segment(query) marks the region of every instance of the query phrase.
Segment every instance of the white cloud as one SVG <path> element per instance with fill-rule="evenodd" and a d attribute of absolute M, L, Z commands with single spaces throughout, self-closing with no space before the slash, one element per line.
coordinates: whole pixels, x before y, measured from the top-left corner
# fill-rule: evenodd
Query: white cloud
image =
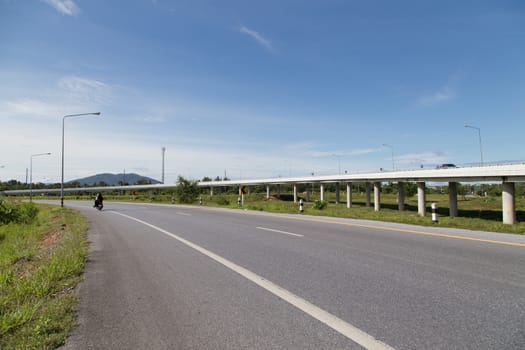
<path fill-rule="evenodd" d="M 446 86 L 432 94 L 426 95 L 419 98 L 416 104 L 419 107 L 430 107 L 442 104 L 447 102 L 456 98 L 456 93 L 450 86 Z"/>
<path fill-rule="evenodd" d="M 11 101 L 6 101 L 1 103 L 3 112 L 0 117 L 4 116 L 6 117 L 25 116 L 43 118 L 57 117 L 63 113 L 64 107 L 52 104 L 41 100 L 29 98 L 22 98 Z"/>
<path fill-rule="evenodd" d="M 288 153 L 294 154 L 306 157 L 322 158 L 325 157 L 347 157 L 356 156 L 374 153 L 382 151 L 382 148 L 368 148 L 348 150 L 341 151 L 341 150 L 326 151 L 316 150 L 317 145 L 313 143 L 306 142 L 300 143 L 286 145 L 282 148 Z"/>
<path fill-rule="evenodd" d="M 96 105 L 105 104 L 110 96 L 111 92 L 111 87 L 101 81 L 75 76 L 67 76 L 60 79 L 58 83 L 58 87 L 66 92 L 71 100 L 79 103 L 83 103 L 89 105 Z"/>
<path fill-rule="evenodd" d="M 53 7 L 60 13 L 64 15 L 74 16 L 78 14 L 80 11 L 79 7 L 75 4 L 73 0 L 44 0 L 45 2 Z"/>
<path fill-rule="evenodd" d="M 91 90 L 98 90 L 106 87 L 106 84 L 96 80 L 88 79 L 75 76 L 67 76 L 60 79 L 58 85 L 62 88 L 73 92 L 77 92 L 84 93 Z"/>
<path fill-rule="evenodd" d="M 155 116 L 147 115 L 149 116 L 135 117 L 134 120 L 136 121 L 148 123 L 162 123 L 166 121 L 166 120 L 164 117 L 160 116 Z"/>
<path fill-rule="evenodd" d="M 425 152 L 415 153 L 400 155 L 394 157 L 396 163 L 412 165 L 417 164 L 439 164 L 448 162 L 448 157 L 446 153 L 442 151 L 427 151 Z"/>
<path fill-rule="evenodd" d="M 45 93 L 38 93 L 39 97 L 20 97 L 8 100 L 0 100 L 0 118 L 5 118 L 22 117 L 35 119 L 52 118 L 71 113 L 78 113 L 79 110 L 88 110 L 97 109 L 101 106 L 107 105 L 112 93 L 111 87 L 100 81 L 73 76 L 67 76 L 60 79 L 57 83 L 58 89 L 47 90 Z"/>
<path fill-rule="evenodd" d="M 273 51 L 273 47 L 271 41 L 267 39 L 262 35 L 256 31 L 250 29 L 244 26 L 241 26 L 238 31 L 249 36 L 257 42 L 258 44 L 271 51 Z"/>

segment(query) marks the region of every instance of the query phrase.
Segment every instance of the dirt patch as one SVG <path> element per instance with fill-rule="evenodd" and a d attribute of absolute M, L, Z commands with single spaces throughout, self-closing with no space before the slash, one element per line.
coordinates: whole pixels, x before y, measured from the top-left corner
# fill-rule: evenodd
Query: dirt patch
<path fill-rule="evenodd" d="M 43 237 L 40 242 L 40 247 L 42 251 L 46 252 L 50 250 L 55 246 L 56 246 L 59 240 L 65 229 L 66 225 L 62 224 L 60 227 L 50 232 Z"/>

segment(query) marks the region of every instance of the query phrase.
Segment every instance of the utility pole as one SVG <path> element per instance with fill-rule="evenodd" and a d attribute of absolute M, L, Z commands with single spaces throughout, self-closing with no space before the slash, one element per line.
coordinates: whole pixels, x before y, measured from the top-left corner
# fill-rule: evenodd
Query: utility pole
<path fill-rule="evenodd" d="M 164 184 L 165 180 L 165 176 L 164 178 L 165 172 L 165 154 L 166 148 L 164 147 L 162 147 L 162 179 L 161 183 Z"/>

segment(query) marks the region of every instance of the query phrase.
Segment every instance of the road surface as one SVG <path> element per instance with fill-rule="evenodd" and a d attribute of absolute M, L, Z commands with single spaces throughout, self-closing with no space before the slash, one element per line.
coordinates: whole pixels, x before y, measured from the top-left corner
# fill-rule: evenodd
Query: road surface
<path fill-rule="evenodd" d="M 162 205 L 107 203 L 101 213 L 86 202 L 66 202 L 67 206 L 80 210 L 90 221 L 90 253 L 84 280 L 79 286 L 78 325 L 67 340 L 65 349 L 418 349 L 524 349 L 525 343 L 525 237 L 513 235 L 296 215 L 280 215 L 249 211 Z"/>

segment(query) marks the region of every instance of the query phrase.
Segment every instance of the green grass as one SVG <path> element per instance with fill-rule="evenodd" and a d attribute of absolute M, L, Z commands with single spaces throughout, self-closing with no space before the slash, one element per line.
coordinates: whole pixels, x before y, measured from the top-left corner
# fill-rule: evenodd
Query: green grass
<path fill-rule="evenodd" d="M 502 224 L 502 204 L 501 197 L 458 197 L 458 217 L 449 217 L 448 194 L 427 194 L 427 213 L 425 217 L 419 217 L 417 206 L 417 196 L 407 197 L 405 201 L 405 211 L 398 211 L 397 195 L 381 193 L 381 208 L 380 212 L 375 212 L 373 206 L 365 207 L 365 193 L 353 193 L 352 208 L 346 208 L 346 195 L 341 191 L 341 203 L 335 205 L 335 193 L 327 192 L 324 197 L 328 202 L 327 207 L 321 210 L 313 209 L 314 201 L 320 198 L 318 192 L 311 195 L 310 201 L 304 204 L 304 214 L 374 220 L 428 226 L 448 227 L 517 234 L 525 234 L 525 196 L 516 196 L 517 224 L 513 225 Z M 281 213 L 299 213 L 299 205 L 293 202 L 293 194 L 283 192 L 280 200 L 274 197 L 266 201 L 266 193 L 253 193 L 245 196 L 245 209 Z M 133 195 L 128 194 L 120 195 L 104 195 L 107 201 L 163 203 L 172 203 L 172 195 L 168 193 L 144 192 L 138 191 Z M 208 206 L 228 208 L 239 208 L 237 194 L 220 194 L 216 192 L 212 198 L 208 192 L 202 194 L 203 205 Z M 430 204 L 435 201 L 438 205 L 439 221 L 436 225 L 432 223 Z M 93 195 L 69 197 L 71 199 L 85 199 L 92 200 Z M 199 205 L 198 199 L 192 204 Z M 305 198 L 305 194 L 301 193 L 300 197 Z"/>
<path fill-rule="evenodd" d="M 9 224 L 0 226 L 0 349 L 53 349 L 64 343 L 67 334 L 73 325 L 73 312 L 78 299 L 72 290 L 80 280 L 87 256 L 87 221 L 78 213 L 68 209 L 40 205 L 37 220 L 31 224 Z"/>
<path fill-rule="evenodd" d="M 328 204 L 326 208 L 319 210 L 313 208 L 315 199 L 319 199 L 318 193 L 311 196 L 310 202 L 304 202 L 304 214 L 314 215 L 373 220 L 428 226 L 448 227 L 517 234 L 525 234 L 525 197 L 516 197 L 516 206 L 518 223 L 514 225 L 507 225 L 502 223 L 501 197 L 458 197 L 459 217 L 449 217 L 448 194 L 427 194 L 427 213 L 425 217 L 418 216 L 417 197 L 413 196 L 405 199 L 405 211 L 398 211 L 397 194 L 381 194 L 381 211 L 375 212 L 373 206 L 367 207 L 364 193 L 352 193 L 352 208 L 346 208 L 346 195 L 341 194 L 341 203 L 335 205 L 335 193 L 325 193 Z M 280 201 L 274 197 L 267 201 L 265 193 L 254 193 L 245 196 L 245 209 L 281 213 L 299 213 L 298 203 L 293 203 L 293 194 L 284 194 L 280 197 L 285 199 Z M 208 194 L 202 194 L 203 205 L 228 208 L 240 208 L 237 203 L 238 195 L 234 194 L 216 194 L 212 197 Z M 121 196 L 111 197 L 107 200 L 142 201 L 164 203 L 171 203 L 170 196 L 157 194 L 131 197 Z M 439 220 L 437 224 L 432 223 L 430 204 L 435 201 L 438 205 Z M 305 198 L 304 194 L 298 196 Z"/>

